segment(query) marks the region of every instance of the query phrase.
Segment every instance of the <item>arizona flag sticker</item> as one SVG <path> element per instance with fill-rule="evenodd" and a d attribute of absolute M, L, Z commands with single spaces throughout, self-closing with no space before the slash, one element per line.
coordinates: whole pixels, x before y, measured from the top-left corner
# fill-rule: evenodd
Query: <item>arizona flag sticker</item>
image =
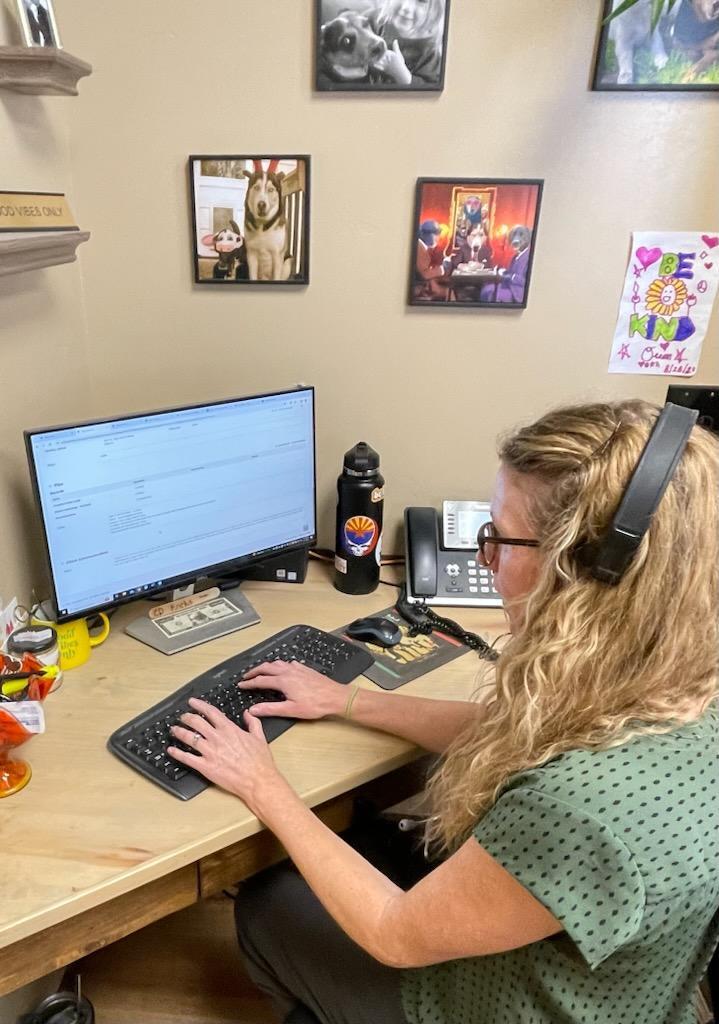
<path fill-rule="evenodd" d="M 363 515 L 350 517 L 345 523 L 344 530 L 344 538 L 347 549 L 354 557 L 362 557 L 371 553 L 375 547 L 379 534 L 377 523 L 372 519 Z"/>

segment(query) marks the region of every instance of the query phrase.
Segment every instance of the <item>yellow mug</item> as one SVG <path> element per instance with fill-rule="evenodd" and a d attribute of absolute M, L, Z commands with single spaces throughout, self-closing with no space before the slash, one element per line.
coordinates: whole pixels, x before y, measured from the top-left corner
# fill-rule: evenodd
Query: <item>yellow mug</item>
<path fill-rule="evenodd" d="M 99 616 L 102 621 L 102 630 L 97 634 L 91 635 L 89 631 L 86 618 L 81 618 L 62 623 L 51 623 L 57 634 L 60 668 L 64 671 L 80 666 L 88 660 L 92 648 L 97 646 L 106 640 L 110 631 L 109 618 L 100 611 Z"/>

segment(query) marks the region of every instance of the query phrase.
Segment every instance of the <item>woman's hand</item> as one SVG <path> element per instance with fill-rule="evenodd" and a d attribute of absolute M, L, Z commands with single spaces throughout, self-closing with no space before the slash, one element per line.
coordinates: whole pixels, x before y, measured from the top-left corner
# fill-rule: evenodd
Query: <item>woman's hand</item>
<path fill-rule="evenodd" d="M 309 720 L 319 719 L 328 716 L 342 714 L 348 698 L 348 688 L 331 680 L 312 669 L 297 662 L 274 661 L 262 664 L 247 672 L 239 685 L 241 689 L 280 690 L 286 698 L 282 701 L 257 703 L 250 709 L 249 714 L 254 717 L 278 716 Z"/>
<path fill-rule="evenodd" d="M 193 710 L 181 716 L 182 726 L 174 726 L 171 731 L 178 740 L 192 748 L 192 753 L 173 746 L 168 747 L 168 753 L 177 761 L 197 771 L 210 781 L 243 799 L 254 813 L 260 792 L 266 792 L 269 787 L 287 784 L 276 768 L 260 722 L 245 712 L 246 731 L 237 726 L 215 707 L 197 698 L 190 698 L 189 703 Z"/>
<path fill-rule="evenodd" d="M 411 84 L 412 76 L 407 66 L 400 49 L 398 40 L 395 40 L 391 49 L 386 49 L 383 55 L 376 60 L 372 65 L 372 69 L 388 76 L 394 83 L 402 85 L 407 85 Z"/>

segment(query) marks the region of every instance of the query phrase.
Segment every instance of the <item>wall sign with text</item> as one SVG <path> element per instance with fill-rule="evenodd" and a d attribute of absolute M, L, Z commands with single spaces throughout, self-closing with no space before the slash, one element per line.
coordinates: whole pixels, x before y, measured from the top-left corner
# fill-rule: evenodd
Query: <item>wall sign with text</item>
<path fill-rule="evenodd" d="M 634 232 L 632 246 L 609 363 L 609 372 L 693 376 L 696 372 L 719 281 L 719 232 Z"/>

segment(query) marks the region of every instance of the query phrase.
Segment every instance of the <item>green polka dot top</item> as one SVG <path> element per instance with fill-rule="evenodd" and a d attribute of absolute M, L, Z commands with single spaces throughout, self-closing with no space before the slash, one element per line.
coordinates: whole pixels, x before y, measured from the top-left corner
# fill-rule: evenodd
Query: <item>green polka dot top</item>
<path fill-rule="evenodd" d="M 715 708 L 698 722 L 662 736 L 643 736 L 606 751 L 570 751 L 542 767 L 516 776 L 473 832 L 479 843 L 538 899 L 564 925 L 564 933 L 504 954 L 453 961 L 403 973 L 403 999 L 406 1017 L 413 1024 L 693 1024 L 692 996 L 719 939 L 719 804 L 719 716 Z"/>

